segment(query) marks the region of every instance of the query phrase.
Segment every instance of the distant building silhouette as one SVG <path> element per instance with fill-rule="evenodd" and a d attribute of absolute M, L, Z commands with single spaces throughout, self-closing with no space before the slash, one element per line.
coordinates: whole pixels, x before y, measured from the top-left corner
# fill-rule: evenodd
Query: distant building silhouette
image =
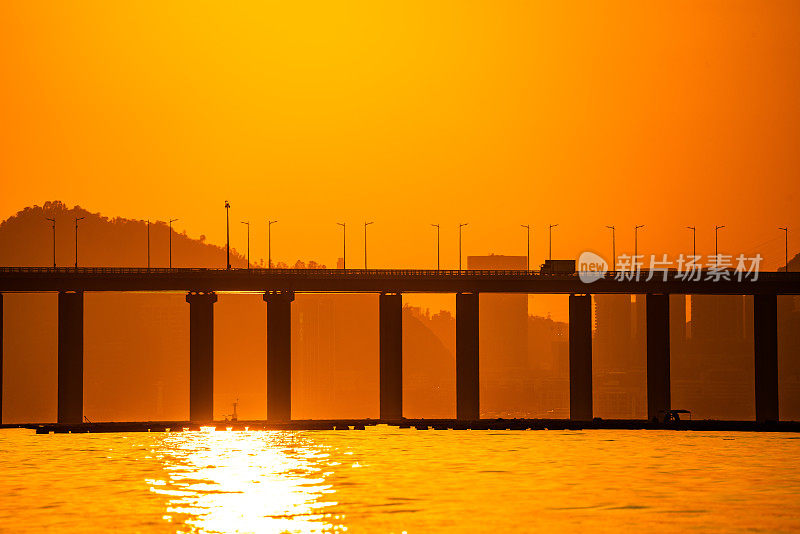
<path fill-rule="evenodd" d="M 709 343 L 716 344 L 720 342 L 735 344 L 745 339 L 750 333 L 745 331 L 745 296 L 738 296 L 692 295 L 691 300 L 691 306 L 692 322 L 690 331 L 692 340 L 697 344 L 702 343 Z"/>
<path fill-rule="evenodd" d="M 320 295 L 302 294 L 296 296 L 292 309 L 293 336 L 292 343 L 292 410 L 294 418 L 378 418 L 378 334 L 377 297 L 373 295 Z"/>
<path fill-rule="evenodd" d="M 452 418 L 456 416 L 455 363 L 455 317 L 445 310 L 432 315 L 428 309 L 424 311 L 420 308 L 406 305 L 403 310 L 403 412 L 406 417 L 443 418 Z"/>
<path fill-rule="evenodd" d="M 533 393 L 533 401 L 527 412 L 529 417 L 550 418 L 569 418 L 569 324 L 562 322 L 557 322 L 548 317 L 528 316 L 528 359 L 532 375 Z"/>
<path fill-rule="evenodd" d="M 755 417 L 755 407 L 752 393 L 754 386 L 754 358 L 752 310 L 752 297 L 725 295 L 691 295 L 690 300 L 690 320 L 688 324 L 688 335 L 682 350 L 677 347 L 672 350 L 673 407 L 689 409 L 696 418 L 748 419 Z"/>
<path fill-rule="evenodd" d="M 527 335 L 528 295 L 510 294 L 482 294 L 479 299 L 480 327 L 479 331 L 481 387 L 480 396 L 482 417 L 520 417 L 529 410 L 533 401 L 533 376 L 528 362 Z M 526 270 L 527 256 L 491 255 L 484 256 L 467 256 L 467 268 L 485 270 L 497 269 Z"/>
<path fill-rule="evenodd" d="M 593 296 L 595 320 L 595 329 L 593 343 L 593 400 L 595 415 L 605 418 L 632 419 L 646 417 L 646 396 L 645 377 L 646 370 L 639 332 L 644 332 L 643 323 L 643 306 L 636 302 L 632 302 L 632 295 L 599 294 Z"/>

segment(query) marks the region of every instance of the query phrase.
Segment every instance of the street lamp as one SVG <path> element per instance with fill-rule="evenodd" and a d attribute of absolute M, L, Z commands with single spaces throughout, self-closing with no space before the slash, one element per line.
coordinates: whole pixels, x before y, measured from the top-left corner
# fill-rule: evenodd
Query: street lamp
<path fill-rule="evenodd" d="M 527 249 L 526 264 L 527 266 L 526 268 L 529 272 L 530 268 L 530 229 L 531 229 L 530 225 L 521 225 L 521 227 L 525 228 L 527 232 Z"/>
<path fill-rule="evenodd" d="M 693 256 L 695 260 L 696 258 L 696 227 L 692 226 L 688 226 L 685 228 L 692 230 L 693 234 Z"/>
<path fill-rule="evenodd" d="M 247 227 L 247 268 L 249 271 L 250 267 L 250 225 L 249 221 L 241 221 L 241 223 L 246 225 Z"/>
<path fill-rule="evenodd" d="M 77 270 L 78 266 L 78 221 L 85 219 L 85 217 L 76 217 L 75 220 L 75 267 Z"/>
<path fill-rule="evenodd" d="M 463 270 L 462 269 L 462 228 L 468 225 L 468 223 L 463 223 L 459 224 L 459 271 Z"/>
<path fill-rule="evenodd" d="M 230 203 L 226 199 L 224 204 L 226 211 L 226 269 L 229 270 L 231 269 L 230 258 L 230 245 L 229 222 L 229 215 Z"/>
<path fill-rule="evenodd" d="M 644 227 L 646 225 L 636 225 L 634 229 L 635 231 L 635 245 L 633 262 L 635 266 L 638 257 L 638 231 L 639 229 Z"/>
<path fill-rule="evenodd" d="M 269 220 L 268 218 L 268 268 L 272 269 L 271 256 L 271 228 L 272 224 L 279 222 L 276 220 Z"/>
<path fill-rule="evenodd" d="M 53 237 L 53 267 L 55 270 L 56 266 L 56 223 L 55 218 L 47 218 L 45 219 L 49 221 L 52 223 Z"/>
<path fill-rule="evenodd" d="M 150 221 L 148 218 L 147 223 L 147 269 L 150 270 Z"/>
<path fill-rule="evenodd" d="M 615 225 L 608 225 L 605 227 L 612 230 L 612 265 L 614 272 L 616 269 L 616 263 L 615 240 Z"/>
<path fill-rule="evenodd" d="M 367 268 L 367 226 L 373 224 L 373 220 L 369 222 L 365 222 L 364 225 L 364 265 L 365 271 Z"/>
<path fill-rule="evenodd" d="M 342 268 L 346 270 L 346 223 L 342 222 L 337 222 L 337 225 L 341 226 L 343 229 L 343 255 L 342 260 L 343 258 Z"/>
<path fill-rule="evenodd" d="M 717 260 L 718 256 L 718 230 L 721 229 L 725 228 L 725 225 L 718 225 L 720 226 L 715 226 L 715 261 Z"/>
<path fill-rule="evenodd" d="M 552 259 L 552 229 L 560 225 L 556 224 L 552 224 L 550 225 L 549 226 L 549 259 L 553 260 Z"/>
<path fill-rule="evenodd" d="M 172 223 L 178 221 L 179 219 L 175 218 L 177 219 L 169 219 L 169 267 L 171 270 L 172 266 Z"/>
<path fill-rule="evenodd" d="M 781 230 L 785 232 L 785 272 L 789 273 L 788 251 L 788 227 L 779 227 L 779 230 Z"/>
<path fill-rule="evenodd" d="M 437 231 L 437 271 L 440 270 L 440 225 L 438 224 L 431 224 L 431 226 L 436 227 Z"/>

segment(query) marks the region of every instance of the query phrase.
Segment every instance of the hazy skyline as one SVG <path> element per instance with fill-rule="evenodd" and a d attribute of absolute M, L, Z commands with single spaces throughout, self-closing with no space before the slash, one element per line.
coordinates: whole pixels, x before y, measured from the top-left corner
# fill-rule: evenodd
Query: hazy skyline
<path fill-rule="evenodd" d="M 186 417 L 189 311 L 183 294 L 88 293 L 85 298 L 85 414 L 92 420 L 134 419 L 180 419 Z M 567 295 L 536 295 L 482 294 L 480 307 L 481 403 L 484 417 L 569 417 L 568 324 L 544 319 L 550 311 L 556 320 L 567 320 Z M 293 303 L 294 414 L 298 418 L 377 417 L 378 297 L 374 294 L 302 294 Z M 753 386 L 753 297 L 671 296 L 671 348 L 675 405 L 700 417 L 751 419 L 754 403 L 748 392 Z M 0 265 L 49 266 L 52 257 L 50 217 L 61 223 L 57 247 L 59 265 L 72 265 L 75 216 L 85 217 L 81 222 L 81 266 L 145 266 L 147 222 L 93 213 L 56 202 L 25 209 L 0 225 Z M 5 294 L 6 421 L 45 421 L 55 413 L 57 321 L 56 295 Z M 641 295 L 594 295 L 593 321 L 594 415 L 605 418 L 642 418 L 646 415 L 644 301 Z M 455 393 L 455 295 L 404 294 L 404 401 L 408 417 L 453 417 Z M 221 294 L 215 312 L 215 412 L 218 419 L 231 412 L 231 403 L 238 399 L 241 418 L 264 418 L 266 308 L 260 294 Z M 797 418 L 797 350 L 798 298 L 780 297 L 781 380 L 781 412 L 788 420 Z M 224 267 L 226 249 L 176 233 L 172 236 L 175 267 Z M 524 269 L 526 256 L 469 256 L 464 268 Z M 164 224 L 151 227 L 153 267 L 164 266 L 167 256 L 168 228 Z M 236 269 L 244 267 L 245 257 L 232 250 L 231 262 Z"/>

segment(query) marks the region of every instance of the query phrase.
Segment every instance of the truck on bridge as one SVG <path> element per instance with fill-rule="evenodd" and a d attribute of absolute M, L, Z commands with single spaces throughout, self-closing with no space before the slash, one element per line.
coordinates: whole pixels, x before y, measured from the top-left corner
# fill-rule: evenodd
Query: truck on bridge
<path fill-rule="evenodd" d="M 543 265 L 541 265 L 540 272 L 542 274 L 574 274 L 576 271 L 576 264 L 575 260 L 557 260 L 547 259 Z"/>

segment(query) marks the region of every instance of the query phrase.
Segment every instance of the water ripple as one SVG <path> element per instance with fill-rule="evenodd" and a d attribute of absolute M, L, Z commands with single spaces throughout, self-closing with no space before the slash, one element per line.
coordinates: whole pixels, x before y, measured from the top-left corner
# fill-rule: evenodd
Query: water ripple
<path fill-rule="evenodd" d="M 508 431 L 500 433 L 434 431 L 419 433 L 381 427 L 355 432 L 181 432 L 161 434 L 105 434 L 37 435 L 25 430 L 0 431 L 0 528 L 13 532 L 156 532 L 217 533 L 240 532 L 384 532 L 417 531 L 488 532 L 521 530 L 666 531 L 697 529 L 716 531 L 790 531 L 800 523 L 800 474 L 792 467 L 800 464 L 800 442 L 795 435 L 641 431 L 541 432 Z"/>

